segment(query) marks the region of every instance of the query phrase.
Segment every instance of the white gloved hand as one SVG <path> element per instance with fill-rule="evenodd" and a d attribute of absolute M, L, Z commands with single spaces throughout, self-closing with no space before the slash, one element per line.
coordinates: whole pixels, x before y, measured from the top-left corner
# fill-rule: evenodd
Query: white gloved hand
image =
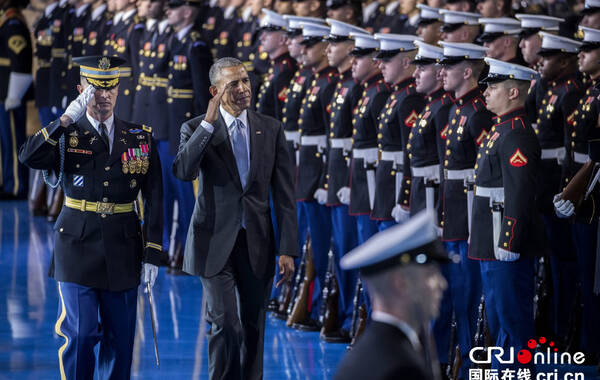
<path fill-rule="evenodd" d="M 350 195 L 351 189 L 348 187 L 341 187 L 336 194 L 341 203 L 345 205 L 349 205 L 350 201 Z"/>
<path fill-rule="evenodd" d="M 61 108 L 65 109 L 64 108 L 68 105 L 67 104 L 68 99 L 66 95 L 64 96 L 63 97 L 61 101 Z"/>
<path fill-rule="evenodd" d="M 516 253 L 500 248 L 498 248 L 498 250 L 495 254 L 495 258 L 499 261 L 510 262 L 518 260 L 520 256 L 520 254 Z"/>
<path fill-rule="evenodd" d="M 83 116 L 86 111 L 87 106 L 93 96 L 96 89 L 94 86 L 88 85 L 90 86 L 86 87 L 78 97 L 70 103 L 66 110 L 65 109 L 64 115 L 69 117 L 72 123 L 76 122 Z"/>
<path fill-rule="evenodd" d="M 7 97 L 4 102 L 4 106 L 6 111 L 9 111 L 13 109 L 17 108 L 21 105 L 21 101 L 19 99 L 13 98 L 9 98 Z"/>
<path fill-rule="evenodd" d="M 556 215 L 560 218 L 568 218 L 574 214 L 574 206 L 571 201 L 560 198 L 560 194 L 556 194 L 554 197 L 553 202 L 555 210 Z"/>
<path fill-rule="evenodd" d="M 151 288 L 153 287 L 157 277 L 158 273 L 158 267 L 155 265 L 148 263 L 144 263 L 143 265 L 141 282 L 144 287 L 144 291 L 146 292 L 147 291 L 146 287 L 146 283 L 149 283 Z"/>
<path fill-rule="evenodd" d="M 410 211 L 402 207 L 401 205 L 397 204 L 393 209 L 391 213 L 391 215 L 395 220 L 398 223 L 402 223 L 406 221 L 410 218 Z"/>
<path fill-rule="evenodd" d="M 320 188 L 316 190 L 314 194 L 314 197 L 317 202 L 322 205 L 326 204 L 327 200 L 327 192 L 325 189 L 321 188 Z"/>

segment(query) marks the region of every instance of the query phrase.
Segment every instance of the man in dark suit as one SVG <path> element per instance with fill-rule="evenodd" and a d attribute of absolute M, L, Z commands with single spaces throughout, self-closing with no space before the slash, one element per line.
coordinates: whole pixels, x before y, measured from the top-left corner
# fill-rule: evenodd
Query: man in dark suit
<path fill-rule="evenodd" d="M 269 202 L 271 192 L 280 235 L 279 248 L 280 252 L 279 265 L 282 282 L 290 279 L 294 271 L 293 257 L 298 255 L 296 213 L 294 195 L 291 156 L 286 147 L 284 131 L 280 122 L 250 110 L 251 98 L 250 78 L 242 62 L 234 58 L 222 58 L 212 66 L 209 73 L 211 84 L 210 91 L 212 96 L 206 114 L 188 121 L 182 125 L 180 148 L 173 165 L 174 174 L 183 181 L 199 180 L 199 189 L 185 250 L 183 271 L 200 277 L 207 300 L 207 319 L 212 326 L 208 335 L 210 379 L 262 379 L 265 308 L 274 273 L 275 245 Z M 239 307 L 235 289 L 239 292 Z"/>
<path fill-rule="evenodd" d="M 434 210 L 427 210 L 422 212 L 400 225 L 394 226 L 375 235 L 365 243 L 351 251 L 341 259 L 342 269 L 359 269 L 369 289 L 373 310 L 371 316 L 372 320 L 351 351 L 343 359 L 335 376 L 335 380 L 351 380 L 355 379 L 386 380 L 404 379 L 413 380 L 426 380 L 436 378 L 433 374 L 438 365 L 425 357 L 434 358 L 429 351 L 428 339 L 419 339 L 425 337 L 430 320 L 436 317 L 443 292 L 447 284 L 436 263 L 447 261 L 448 257 L 437 237 L 436 219 Z"/>

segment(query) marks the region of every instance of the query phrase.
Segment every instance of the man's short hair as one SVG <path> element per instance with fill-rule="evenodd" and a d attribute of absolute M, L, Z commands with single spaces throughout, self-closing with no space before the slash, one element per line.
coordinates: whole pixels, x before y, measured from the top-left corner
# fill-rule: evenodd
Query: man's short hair
<path fill-rule="evenodd" d="M 226 68 L 235 67 L 242 65 L 243 66 L 243 62 L 236 58 L 232 57 L 224 57 L 217 60 L 211 67 L 209 71 L 209 78 L 212 86 L 216 86 L 219 80 L 222 69 Z"/>

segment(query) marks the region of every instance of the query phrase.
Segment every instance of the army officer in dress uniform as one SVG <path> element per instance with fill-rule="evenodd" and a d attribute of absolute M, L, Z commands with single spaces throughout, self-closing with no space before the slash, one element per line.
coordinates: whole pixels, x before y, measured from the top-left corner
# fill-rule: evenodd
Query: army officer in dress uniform
<path fill-rule="evenodd" d="M 485 81 L 488 85 L 485 95 L 487 108 L 495 114 L 494 125 L 480 147 L 476 167 L 476 190 L 473 209 L 473 221 L 469 256 L 480 261 L 482 284 L 486 305 L 486 312 L 490 334 L 495 346 L 520 350 L 535 333 L 533 309 L 534 285 L 534 257 L 543 250 L 544 240 L 543 225 L 535 204 L 537 179 L 540 167 L 541 148 L 534 131 L 527 119 L 524 107 L 530 82 L 536 75 L 535 71 L 524 66 L 486 58 L 486 62 L 491 66 Z M 496 368 L 498 362 L 491 365 Z"/>
<path fill-rule="evenodd" d="M 144 261 L 143 281 L 153 284 L 157 274 L 161 251 L 162 205 L 161 167 L 156 148 L 151 136 L 151 128 L 125 122 L 115 117 L 113 112 L 117 98 L 120 66 L 124 61 L 118 58 L 102 56 L 87 56 L 73 59 L 80 65 L 81 75 L 80 95 L 69 106 L 61 117 L 29 138 L 20 150 L 19 159 L 31 168 L 56 172 L 65 194 L 65 203 L 55 225 L 56 234 L 51 274 L 58 282 L 59 302 L 59 316 L 54 330 L 64 341 L 59 350 L 60 379 L 93 379 L 95 360 L 94 347 L 100 341 L 97 370 L 100 379 L 129 379 L 135 331 L 137 287 L 140 281 L 140 272 Z M 135 212 L 134 202 L 140 190 L 144 201 L 144 226 L 142 231 L 139 218 Z"/>

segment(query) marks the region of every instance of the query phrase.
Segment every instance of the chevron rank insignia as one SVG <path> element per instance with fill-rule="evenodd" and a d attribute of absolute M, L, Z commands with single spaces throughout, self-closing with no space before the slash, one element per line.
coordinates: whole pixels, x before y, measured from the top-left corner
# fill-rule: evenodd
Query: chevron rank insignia
<path fill-rule="evenodd" d="M 521 167 L 527 165 L 528 161 L 526 157 L 522 153 L 518 148 L 509 160 L 509 162 L 512 166 L 517 167 Z"/>
<path fill-rule="evenodd" d="M 413 128 L 415 125 L 418 115 L 416 111 L 414 109 L 410 114 L 404 121 L 405 125 L 408 127 Z"/>

